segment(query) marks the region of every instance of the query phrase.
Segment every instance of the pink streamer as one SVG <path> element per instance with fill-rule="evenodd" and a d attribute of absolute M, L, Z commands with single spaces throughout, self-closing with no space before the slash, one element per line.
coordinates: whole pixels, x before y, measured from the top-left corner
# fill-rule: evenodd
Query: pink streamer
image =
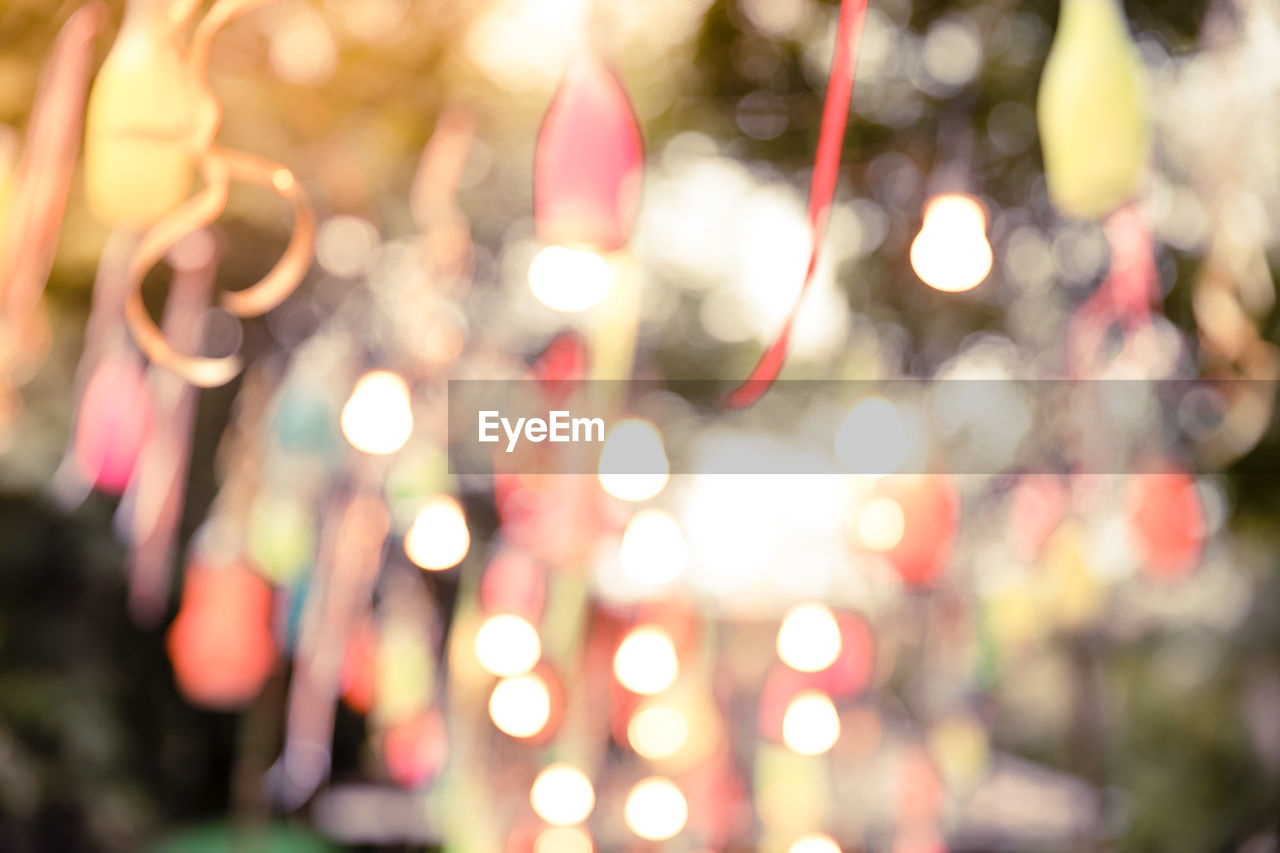
<path fill-rule="evenodd" d="M 785 361 L 795 320 L 816 273 L 838 176 L 845 132 L 855 76 L 858 44 L 866 11 L 867 0 L 842 0 L 836 40 L 836 48 L 830 72 L 808 202 L 808 216 L 812 237 L 812 246 L 802 287 L 778 334 L 766 349 L 748 378 L 727 396 L 725 405 L 730 408 L 744 408 L 758 401 L 777 378 Z"/>

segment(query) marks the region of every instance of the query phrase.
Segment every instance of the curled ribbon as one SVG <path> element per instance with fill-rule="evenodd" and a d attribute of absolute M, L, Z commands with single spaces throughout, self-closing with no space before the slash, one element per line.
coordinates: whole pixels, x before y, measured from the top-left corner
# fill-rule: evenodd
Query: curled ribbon
<path fill-rule="evenodd" d="M 222 120 L 222 109 L 207 79 L 212 38 L 229 20 L 274 0 L 219 0 L 196 25 L 186 53 L 186 68 L 196 101 L 192 141 L 205 187 L 153 225 L 143 236 L 131 260 L 128 271 L 130 291 L 125 308 L 126 322 L 138 345 L 147 357 L 199 387 L 213 387 L 230 381 L 244 366 L 236 354 L 218 357 L 201 356 L 184 352 L 170 342 L 147 312 L 140 293 L 144 276 L 185 236 L 212 223 L 224 212 L 232 180 L 267 187 L 292 206 L 295 222 L 289 242 L 279 260 L 265 276 L 244 290 L 223 293 L 218 302 L 230 313 L 241 318 L 259 316 L 278 306 L 295 290 L 310 265 L 315 239 L 315 216 L 305 192 L 291 172 L 281 164 L 249 153 L 221 148 L 214 143 Z M 170 9 L 171 38 L 177 38 L 201 4 L 196 0 L 179 0 Z"/>

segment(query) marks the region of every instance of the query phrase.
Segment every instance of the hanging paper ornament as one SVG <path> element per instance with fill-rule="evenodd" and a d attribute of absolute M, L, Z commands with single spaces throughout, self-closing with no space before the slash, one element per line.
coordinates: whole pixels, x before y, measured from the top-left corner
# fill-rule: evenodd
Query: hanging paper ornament
<path fill-rule="evenodd" d="M 190 193 L 193 171 L 191 93 L 185 68 L 170 30 L 167 13 L 169 4 L 160 0 L 130 0 L 119 34 L 101 68 L 89 96 L 85 142 L 85 187 L 88 205 L 95 216 L 112 227 L 143 230 L 179 205 Z"/>
<path fill-rule="evenodd" d="M 990 763 L 990 744 L 986 729 L 978 718 L 968 713 L 957 713 L 946 717 L 934 725 L 928 733 L 927 744 L 928 751 L 942 780 L 951 791 L 958 793 L 968 793 L 980 781 Z"/>
<path fill-rule="evenodd" d="M 354 627 L 348 640 L 341 667 L 340 684 L 342 701 L 355 713 L 368 714 L 375 699 L 378 638 L 376 627 L 367 619 Z"/>
<path fill-rule="evenodd" d="M 1143 570 L 1153 579 L 1170 580 L 1182 577 L 1194 568 L 1202 552 L 1205 533 L 1205 514 L 1195 482 L 1188 474 L 1172 466 L 1165 466 L 1156 473 L 1137 474 L 1132 477 L 1126 500 L 1126 521 L 1134 544 L 1141 558 Z"/>
<path fill-rule="evenodd" d="M 436 778 L 444 767 L 448 754 L 449 743 L 447 731 L 441 714 L 436 709 L 429 709 L 408 720 L 395 724 L 386 730 L 382 739 L 382 755 L 388 774 L 395 783 L 404 787 L 417 787 L 427 784 Z"/>
<path fill-rule="evenodd" d="M 280 448 L 290 453 L 333 461 L 341 449 L 341 437 L 337 426 L 338 420 L 337 409 L 330 397 L 313 379 L 288 383 L 276 397 L 270 419 L 270 428 Z"/>
<path fill-rule="evenodd" d="M 115 495 L 122 494 L 128 484 L 152 424 L 152 405 L 142 365 L 133 354 L 118 354 L 107 358 L 97 367 L 87 384 L 77 417 L 74 438 L 74 448 L 76 461 L 86 479 L 97 489 Z"/>
<path fill-rule="evenodd" d="M 537 559 L 526 552 L 513 548 L 502 548 L 493 558 L 485 569 L 480 582 L 479 593 L 480 602 L 487 612 L 498 613 L 513 613 L 535 622 L 540 619 L 545 605 L 547 584 L 546 571 Z"/>
<path fill-rule="evenodd" d="M 317 542 L 314 510 L 296 497 L 267 492 L 256 496 L 249 514 L 248 551 L 257 568 L 274 583 L 285 585 L 290 584 L 309 570 L 314 560 Z"/>
<path fill-rule="evenodd" d="M 1148 158 L 1149 133 L 1144 76 L 1140 58 L 1117 0 L 1063 0 L 1056 34 L 1042 77 L 1038 97 L 1037 114 L 1047 182 L 1052 201 L 1064 214 L 1086 218 L 1102 217 L 1135 195 Z"/>
<path fill-rule="evenodd" d="M 221 710 L 234 709 L 247 703 L 259 692 L 274 668 L 276 659 L 276 645 L 271 629 L 272 592 L 268 584 L 254 572 L 240 565 L 208 565 L 196 563 L 189 567 L 184 584 L 181 608 L 168 633 L 168 649 L 179 688 L 193 703 Z"/>
<path fill-rule="evenodd" d="M 1047 539 L 1043 549 L 1041 573 L 1047 595 L 1042 605 L 1042 615 L 1055 625 L 1066 630 L 1078 630 L 1093 624 L 1098 618 L 1106 602 L 1107 590 L 1101 579 L 1090 564 L 1086 548 L 1084 528 L 1076 519 L 1068 518 Z"/>
<path fill-rule="evenodd" d="M 862 531 L 864 540 L 873 542 L 872 550 L 879 551 L 892 565 L 906 585 L 913 588 L 929 587 L 940 577 L 950 558 L 959 519 L 959 501 L 952 481 L 946 475 L 896 475 L 880 478 L 875 485 L 874 494 L 867 502 L 863 511 L 874 510 L 878 523 L 873 531 Z"/>
<path fill-rule="evenodd" d="M 601 252 L 619 249 L 628 242 L 637 213 L 643 161 L 642 143 L 636 116 L 618 78 L 596 56 L 584 51 L 570 62 L 565 77 L 548 110 L 538 136 L 534 162 L 534 215 L 538 239 L 546 245 Z"/>

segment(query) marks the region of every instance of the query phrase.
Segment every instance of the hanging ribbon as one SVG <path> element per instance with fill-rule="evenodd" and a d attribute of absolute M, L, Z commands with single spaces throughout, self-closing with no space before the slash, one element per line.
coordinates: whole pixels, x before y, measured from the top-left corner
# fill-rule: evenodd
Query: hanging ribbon
<path fill-rule="evenodd" d="M 0 234 L 0 320 L 10 340 L 16 340 L 41 295 L 53 261 L 79 146 L 95 38 L 105 18 L 105 7 L 96 3 L 76 11 L 62 27 L 41 76 L 20 161 L 7 233 Z"/>
<path fill-rule="evenodd" d="M 315 217 L 307 197 L 293 174 L 283 165 L 251 154 L 220 148 L 214 141 L 221 124 L 222 109 L 207 79 L 211 43 L 215 34 L 233 18 L 272 0 L 223 0 L 213 5 L 196 27 L 186 54 L 187 71 L 197 102 L 192 135 L 205 188 L 153 225 L 143 237 L 130 265 L 131 292 L 125 307 L 126 321 L 140 348 L 153 362 L 175 371 L 197 387 L 213 387 L 231 380 L 243 366 L 238 356 L 207 357 L 188 354 L 173 344 L 148 315 L 141 296 L 142 279 L 184 236 L 212 223 L 224 212 L 232 180 L 268 188 L 290 204 L 294 214 L 294 226 L 289 243 L 275 266 L 260 280 L 246 289 L 222 294 L 220 305 L 239 318 L 259 316 L 279 305 L 293 292 L 309 267 L 315 240 Z M 175 35 L 199 5 L 195 3 L 178 3 L 171 12 Z"/>
<path fill-rule="evenodd" d="M 834 55 L 829 77 L 814 167 L 811 180 L 807 213 L 812 237 L 812 245 L 802 286 L 776 337 L 766 349 L 748 378 L 727 395 L 725 405 L 730 408 L 742 408 L 753 404 L 768 390 L 782 369 L 795 322 L 804 298 L 816 274 L 837 179 L 855 75 L 858 46 L 868 0 L 842 0 Z"/>

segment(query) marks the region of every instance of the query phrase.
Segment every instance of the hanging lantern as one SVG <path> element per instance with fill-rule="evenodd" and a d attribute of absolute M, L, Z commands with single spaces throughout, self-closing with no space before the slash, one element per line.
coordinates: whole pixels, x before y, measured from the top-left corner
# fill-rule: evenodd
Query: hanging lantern
<path fill-rule="evenodd" d="M 859 526 L 864 540 L 872 550 L 879 551 L 891 564 L 908 587 L 921 588 L 932 586 L 945 569 L 950 558 L 959 519 L 959 501 L 953 483 L 944 475 L 901 475 L 880 478 L 876 483 L 874 496 L 865 504 Z M 873 512 L 875 525 L 864 525 L 866 512 Z"/>
<path fill-rule="evenodd" d="M 85 144 L 85 186 L 88 205 L 95 216 L 110 226 L 133 230 L 143 230 L 179 205 L 189 195 L 194 167 L 190 140 L 192 99 L 186 70 L 168 27 L 168 3 L 155 0 L 130 0 L 120 31 L 92 87 L 88 103 Z"/>
<path fill-rule="evenodd" d="M 434 780 L 443 769 L 448 756 L 449 746 L 447 730 L 442 715 L 436 709 L 428 709 L 417 715 L 387 728 L 382 737 L 382 755 L 389 775 L 396 784 L 408 788 L 425 785 Z"/>
<path fill-rule="evenodd" d="M 1172 466 L 1167 466 L 1158 472 L 1133 475 L 1126 501 L 1126 517 L 1130 535 L 1142 561 L 1142 568 L 1152 579 L 1171 580 L 1184 576 L 1194 568 L 1202 552 L 1205 533 L 1205 515 L 1194 480 L 1186 473 Z"/>
<path fill-rule="evenodd" d="M 184 585 L 181 608 L 168 633 L 168 649 L 179 688 L 195 704 L 226 711 L 242 706 L 256 696 L 275 667 L 276 645 L 271 630 L 272 593 L 268 584 L 257 574 L 240 565 L 207 565 L 196 563 L 189 568 Z"/>
<path fill-rule="evenodd" d="M 1065 214 L 1086 218 L 1102 217 L 1134 196 L 1148 158 L 1149 131 L 1142 65 L 1118 0 L 1063 0 L 1057 32 L 1040 83 L 1037 112 L 1048 189 L 1054 204 Z"/>
<path fill-rule="evenodd" d="M 618 78 L 595 56 L 585 51 L 570 62 L 567 73 L 548 110 L 538 136 L 534 165 L 534 215 L 538 239 L 546 245 L 602 252 L 617 250 L 628 242 L 637 213 L 642 172 L 642 143 L 636 116 Z"/>
<path fill-rule="evenodd" d="M 74 437 L 75 458 L 86 480 L 99 490 L 116 495 L 122 494 L 128 484 L 152 424 L 152 405 L 142 365 L 133 355 L 118 355 L 104 360 L 93 373 L 86 387 L 77 418 Z"/>

